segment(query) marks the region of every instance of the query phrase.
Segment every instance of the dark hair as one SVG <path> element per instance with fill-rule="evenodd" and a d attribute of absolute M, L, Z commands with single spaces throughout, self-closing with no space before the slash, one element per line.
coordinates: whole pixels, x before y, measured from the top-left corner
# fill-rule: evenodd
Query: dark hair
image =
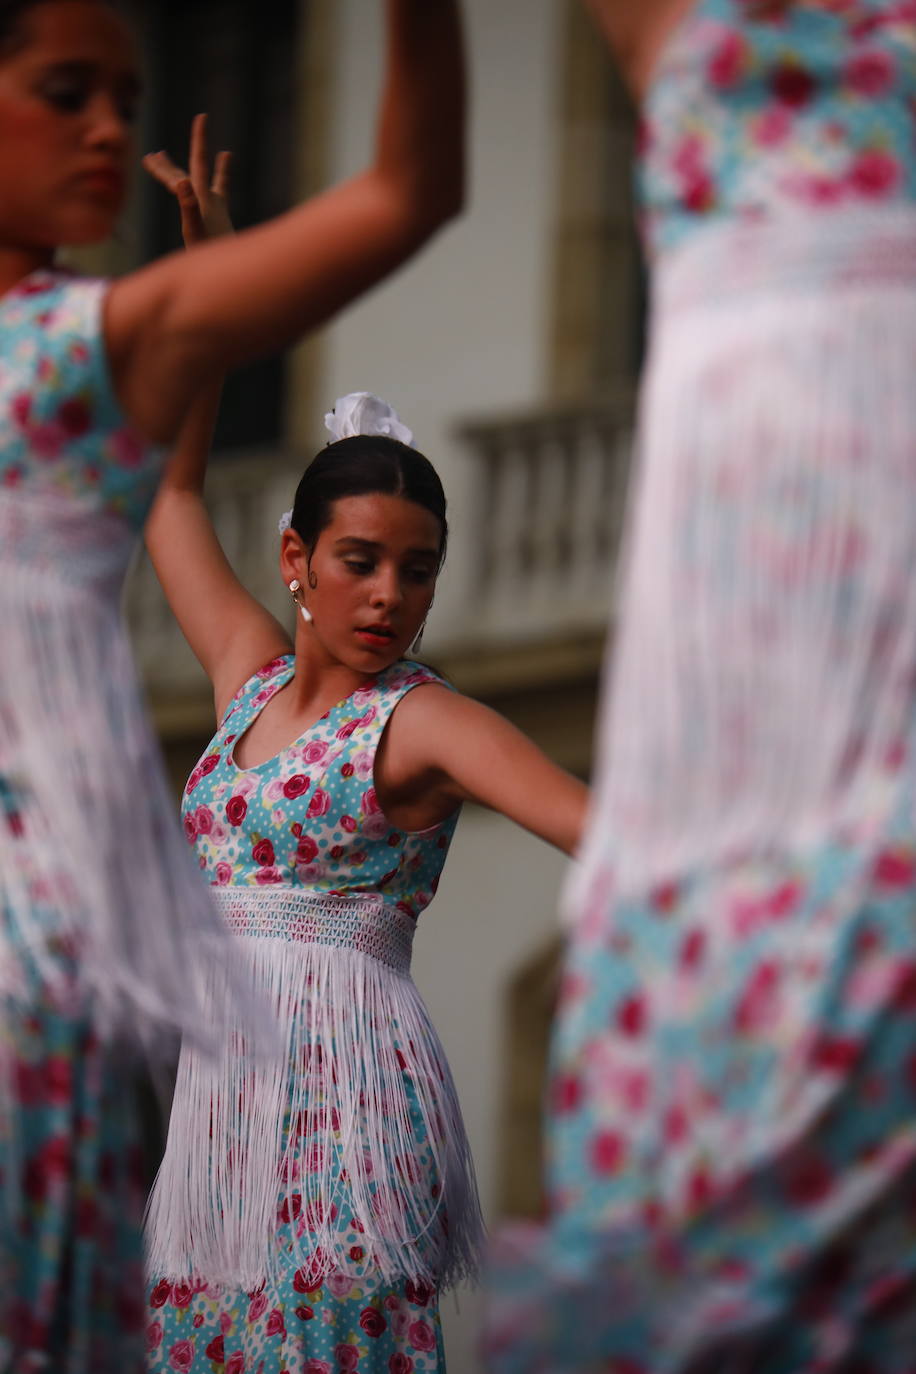
<path fill-rule="evenodd" d="M 21 23 L 26 14 L 40 4 L 53 3 L 55 0 L 0 0 L 0 55 L 4 54 L 7 50 L 16 46 L 16 40 L 19 36 Z M 116 0 L 96 0 L 96 2 L 111 8 L 118 8 Z"/>
<path fill-rule="evenodd" d="M 445 557 L 447 542 L 446 498 L 439 476 L 427 458 L 417 450 L 388 436 L 358 436 L 337 440 L 319 452 L 306 469 L 297 487 L 290 524 L 311 551 L 320 534 L 331 523 L 334 502 L 343 497 L 381 493 L 399 496 L 424 508 L 439 520 L 442 530 L 439 551 L 440 568 Z"/>

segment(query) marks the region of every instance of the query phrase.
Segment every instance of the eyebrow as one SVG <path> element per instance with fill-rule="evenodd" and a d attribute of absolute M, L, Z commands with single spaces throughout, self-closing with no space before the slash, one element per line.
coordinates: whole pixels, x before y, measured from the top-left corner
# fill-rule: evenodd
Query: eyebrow
<path fill-rule="evenodd" d="M 343 546 L 348 546 L 368 552 L 382 552 L 385 546 L 381 543 L 354 536 L 343 536 L 335 541 L 335 547 L 339 549 Z M 411 548 L 406 551 L 407 556 L 438 558 L 438 550 L 427 546 Z"/>

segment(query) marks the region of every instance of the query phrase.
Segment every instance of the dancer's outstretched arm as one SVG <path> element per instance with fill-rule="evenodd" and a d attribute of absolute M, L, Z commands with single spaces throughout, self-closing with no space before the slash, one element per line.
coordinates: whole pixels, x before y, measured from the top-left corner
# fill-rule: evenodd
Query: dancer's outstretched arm
<path fill-rule="evenodd" d="M 164 593 L 186 639 L 213 684 L 216 701 L 221 705 L 248 675 L 252 665 L 264 664 L 293 646 L 284 628 L 240 582 L 224 553 L 204 501 L 205 476 L 220 404 L 221 382 L 208 382 L 195 400 L 177 440 L 145 528 L 146 546 Z M 206 116 L 198 115 L 192 123 L 188 172 L 161 153 L 144 158 L 144 167 L 174 195 L 179 207 L 183 237 L 187 248 L 233 233 L 229 209 L 229 152 L 218 153 L 211 173 Z"/>
<path fill-rule="evenodd" d="M 254 357 L 281 348 L 325 320 L 400 264 L 463 204 L 464 70 L 457 0 L 386 0 L 388 18 L 387 65 L 374 159 L 363 173 L 263 226 L 197 248 L 193 255 L 175 254 L 116 282 L 109 293 L 104 326 L 116 387 L 128 414 L 153 438 L 170 443 L 203 383 Z"/>

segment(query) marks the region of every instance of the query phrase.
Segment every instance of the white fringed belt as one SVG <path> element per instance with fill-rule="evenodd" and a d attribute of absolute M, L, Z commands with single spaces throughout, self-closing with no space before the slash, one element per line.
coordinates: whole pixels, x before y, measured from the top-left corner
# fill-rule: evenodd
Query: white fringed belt
<path fill-rule="evenodd" d="M 244 888 L 229 886 L 213 888 L 214 898 L 229 928 L 234 934 L 270 938 L 349 949 L 385 964 L 400 974 L 409 974 L 415 921 L 396 907 L 386 903 L 379 893 L 369 893 L 344 896 L 316 893 L 293 888 Z"/>
<path fill-rule="evenodd" d="M 470 1152 L 445 1055 L 409 972 L 414 921 L 374 892 L 341 897 L 293 888 L 233 887 L 216 890 L 217 901 L 244 954 L 256 986 L 275 1012 L 286 1056 L 279 1064 L 247 1054 L 243 1035 L 229 1037 L 223 1053 L 214 1061 L 192 1050 L 182 1052 L 165 1155 L 150 1201 L 147 1222 L 148 1267 L 152 1278 L 190 1279 L 250 1291 L 292 1269 L 342 1273 L 376 1282 L 418 1277 L 440 1288 L 476 1273 L 482 1225 Z M 358 1218 L 366 1261 L 353 1259 L 338 1218 Z M 277 1222 L 283 1216 L 311 1219 L 296 1237 Z"/>

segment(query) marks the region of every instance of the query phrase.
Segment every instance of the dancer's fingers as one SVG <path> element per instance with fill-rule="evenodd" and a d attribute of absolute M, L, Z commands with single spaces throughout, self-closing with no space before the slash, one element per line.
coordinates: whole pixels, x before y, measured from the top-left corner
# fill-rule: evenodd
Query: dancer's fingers
<path fill-rule="evenodd" d="M 188 180 L 188 173 L 176 165 L 164 150 L 145 155 L 142 160 L 142 164 L 146 171 L 173 193 L 177 195 L 179 185 L 184 180 Z"/>
<path fill-rule="evenodd" d="M 195 116 L 192 122 L 189 165 L 190 177 L 199 200 L 202 204 L 209 188 L 210 178 L 210 164 L 206 114 L 202 113 Z"/>
<path fill-rule="evenodd" d="M 213 193 L 228 201 L 229 193 L 229 186 L 232 156 L 230 151 L 221 151 L 216 158 L 211 189 Z"/>

